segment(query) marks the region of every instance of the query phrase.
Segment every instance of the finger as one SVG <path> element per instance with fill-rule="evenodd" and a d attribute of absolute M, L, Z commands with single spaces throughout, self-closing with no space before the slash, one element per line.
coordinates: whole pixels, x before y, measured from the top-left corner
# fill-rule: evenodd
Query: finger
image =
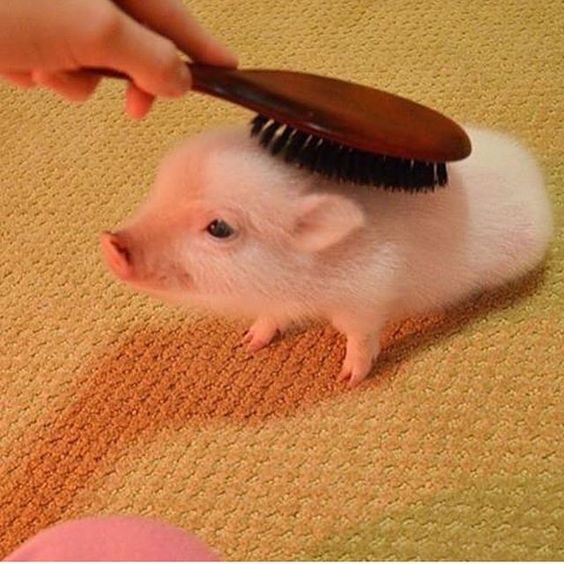
<path fill-rule="evenodd" d="M 147 115 L 151 108 L 155 100 L 154 96 L 140 89 L 133 83 L 129 83 L 126 93 L 126 111 L 133 119 L 141 119 Z"/>
<path fill-rule="evenodd" d="M 173 41 L 177 47 L 188 55 L 192 60 L 209 64 L 228 67 L 236 67 L 238 63 L 237 56 L 226 46 L 210 34 L 189 11 L 180 0 L 117 0 L 119 5 L 127 12 L 137 20 L 146 24 L 147 26 Z"/>
<path fill-rule="evenodd" d="M 112 9 L 104 12 L 92 26 L 93 32 L 74 37 L 78 45 L 76 52 L 79 64 L 83 66 L 108 67 L 126 73 L 139 88 L 152 95 L 172 97 L 183 95 L 191 87 L 191 77 L 188 69 L 179 57 L 176 47 L 171 41 L 148 29 L 112 5 Z"/>
<path fill-rule="evenodd" d="M 35 83 L 54 91 L 71 101 L 82 102 L 89 98 L 95 90 L 101 78 L 91 73 L 78 71 L 66 72 L 50 72 L 42 70 L 33 70 L 32 77 Z"/>
<path fill-rule="evenodd" d="M 27 89 L 35 86 L 31 73 L 23 72 L 5 72 L 0 72 L 0 76 L 16 86 Z"/>

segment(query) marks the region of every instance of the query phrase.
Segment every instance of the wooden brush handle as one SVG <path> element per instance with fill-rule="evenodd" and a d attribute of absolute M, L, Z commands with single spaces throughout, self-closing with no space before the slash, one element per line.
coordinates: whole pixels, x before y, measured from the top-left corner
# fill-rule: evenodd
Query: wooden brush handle
<path fill-rule="evenodd" d="M 200 65 L 189 63 L 186 64 L 190 71 L 192 78 L 193 89 L 200 91 L 205 92 L 205 88 L 206 76 L 215 70 L 217 74 L 222 75 L 221 71 L 227 70 L 221 67 L 209 66 L 209 70 L 205 74 L 203 82 L 198 77 L 200 73 L 199 70 L 200 67 L 208 67 L 205 65 Z M 110 68 L 100 67 L 86 67 L 87 71 L 104 77 L 125 80 L 129 80 L 130 78 L 127 74 Z"/>
<path fill-rule="evenodd" d="M 227 100 L 287 125 L 353 148 L 379 154 L 423 161 L 446 162 L 463 159 L 471 153 L 471 142 L 462 128 L 452 120 L 430 108 L 393 94 L 358 84 L 312 74 L 281 70 L 243 70 L 188 63 L 192 77 L 194 90 Z M 116 78 L 128 78 L 124 74 L 110 69 L 96 68 L 91 70 L 101 75 Z"/>

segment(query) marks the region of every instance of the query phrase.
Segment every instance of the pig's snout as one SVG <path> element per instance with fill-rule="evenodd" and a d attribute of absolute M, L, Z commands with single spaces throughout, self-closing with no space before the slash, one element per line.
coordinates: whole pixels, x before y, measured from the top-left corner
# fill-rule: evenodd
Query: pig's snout
<path fill-rule="evenodd" d="M 103 255 L 108 266 L 115 275 L 124 280 L 131 278 L 133 274 L 133 267 L 130 249 L 127 242 L 122 234 L 105 231 L 100 235 L 100 241 Z"/>

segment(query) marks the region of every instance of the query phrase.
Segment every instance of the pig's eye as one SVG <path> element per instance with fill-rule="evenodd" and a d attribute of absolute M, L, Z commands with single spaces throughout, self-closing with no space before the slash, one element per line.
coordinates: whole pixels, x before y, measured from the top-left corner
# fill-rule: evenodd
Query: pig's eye
<path fill-rule="evenodd" d="M 224 221 L 220 219 L 215 219 L 207 226 L 206 230 L 209 234 L 215 238 L 220 239 L 225 239 L 231 237 L 235 232 L 233 228 L 228 224 Z"/>

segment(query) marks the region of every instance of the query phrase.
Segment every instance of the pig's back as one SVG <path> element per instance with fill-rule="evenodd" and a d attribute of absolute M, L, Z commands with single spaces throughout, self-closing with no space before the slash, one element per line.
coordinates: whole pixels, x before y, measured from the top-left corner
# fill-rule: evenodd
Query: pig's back
<path fill-rule="evenodd" d="M 466 256 L 468 268 L 480 274 L 485 285 L 502 283 L 524 273 L 537 265 L 544 257 L 553 232 L 552 212 L 542 173 L 531 152 L 509 136 L 487 130 L 471 129 L 470 134 L 475 148 L 474 157 L 452 166 L 463 190 L 467 192 L 469 240 Z"/>
<path fill-rule="evenodd" d="M 541 171 L 529 151 L 508 136 L 487 130 L 467 128 L 473 144 L 473 154 L 467 159 L 449 166 L 449 186 L 432 194 L 394 194 L 378 196 L 373 211 L 378 220 L 377 237 L 395 249 L 401 266 L 396 274 L 401 307 L 410 310 L 422 310 L 447 304 L 478 290 L 502 284 L 527 272 L 542 260 L 553 232 L 552 214 Z"/>

